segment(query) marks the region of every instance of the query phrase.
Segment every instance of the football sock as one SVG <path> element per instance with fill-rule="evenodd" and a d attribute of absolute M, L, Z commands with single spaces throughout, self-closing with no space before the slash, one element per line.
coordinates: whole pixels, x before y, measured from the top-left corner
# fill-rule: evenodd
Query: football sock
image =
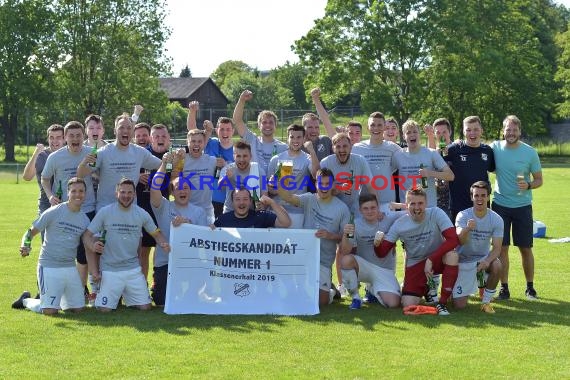
<path fill-rule="evenodd" d="M 494 289 L 489 289 L 485 288 L 483 295 L 482 302 L 483 304 L 490 303 L 492 299 L 496 292 L 496 290 Z"/>
<path fill-rule="evenodd" d="M 510 289 L 508 287 L 508 283 L 502 283 L 501 281 L 501 288 L 506 290 Z"/>
<path fill-rule="evenodd" d="M 345 288 L 353 299 L 360 299 L 358 288 L 358 281 L 356 271 L 353 269 L 341 269 L 342 278 L 342 282 Z"/>
<path fill-rule="evenodd" d="M 28 309 L 32 311 L 37 313 L 41 313 L 41 309 L 40 304 L 41 306 L 41 302 L 39 299 L 31 298 L 27 298 L 23 300 L 23 305 Z"/>
<path fill-rule="evenodd" d="M 445 264 L 444 263 L 444 267 L 442 277 L 442 283 L 441 294 L 439 302 L 440 303 L 445 305 L 452 293 L 453 287 L 457 279 L 458 275 L 458 265 L 453 266 Z"/>
<path fill-rule="evenodd" d="M 527 282 L 527 289 L 533 289 L 533 282 L 531 281 L 532 282 Z"/>

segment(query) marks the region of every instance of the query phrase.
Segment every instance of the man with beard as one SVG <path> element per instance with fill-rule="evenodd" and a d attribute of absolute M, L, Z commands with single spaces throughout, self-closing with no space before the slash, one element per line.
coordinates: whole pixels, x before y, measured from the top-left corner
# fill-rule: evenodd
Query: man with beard
<path fill-rule="evenodd" d="M 288 140 L 288 150 L 281 153 L 271 159 L 269 166 L 269 171 L 268 176 L 273 176 L 284 162 L 289 162 L 292 166 L 292 178 L 287 180 L 290 191 L 295 194 L 302 194 L 307 192 L 309 187 L 312 183 L 312 179 L 319 167 L 319 162 L 311 142 L 305 142 L 305 130 L 301 125 L 292 124 L 287 128 Z M 269 190 L 270 194 L 275 195 L 274 200 L 286 209 L 292 221 L 291 228 L 303 228 L 303 211 L 281 200 L 277 194 L 276 188 Z M 301 150 L 305 144 L 309 154 L 305 153 Z M 282 180 L 283 172 L 280 179 L 274 178 L 273 181 Z"/>
<path fill-rule="evenodd" d="M 83 145 L 84 135 L 83 127 L 79 121 L 69 121 L 64 128 L 64 135 L 66 143 L 65 147 L 51 154 L 47 160 L 41 176 L 41 180 L 42 186 L 52 206 L 67 201 L 67 192 L 62 191 L 62 198 L 57 197 L 57 193 L 59 189 L 63 190 L 69 179 L 76 176 L 77 168 L 82 161 L 91 153 L 91 148 Z M 84 179 L 87 187 L 81 206 L 81 211 L 86 214 L 89 220 L 93 219 L 95 212 L 95 207 L 96 203 L 94 191 L 90 175 L 86 175 Z M 77 251 L 77 266 L 85 291 L 85 295 L 88 299 L 90 293 L 86 285 L 88 276 L 86 253 L 82 244 L 78 244 Z"/>
<path fill-rule="evenodd" d="M 247 228 L 270 228 L 274 227 L 283 228 L 287 228 L 292 224 L 288 214 L 284 208 L 266 195 L 262 195 L 259 201 L 265 208 L 271 207 L 273 212 L 265 210 L 256 210 L 252 209 L 253 201 L 250 191 L 243 187 L 231 191 L 232 210 L 223 214 L 213 223 L 217 227 Z"/>
<path fill-rule="evenodd" d="M 523 268 L 527 284 L 525 294 L 528 299 L 533 300 L 538 298 L 533 282 L 534 278 L 533 231 L 532 200 L 532 190 L 542 186 L 543 180 L 540 161 L 536 150 L 529 145 L 520 141 L 521 133 L 521 121 L 514 115 L 508 115 L 503 122 L 504 141 L 495 141 L 491 144 L 494 154 L 496 166 L 496 177 L 493 198 L 492 209 L 502 217 L 504 222 L 504 233 L 500 258 L 503 268 L 501 276 L 501 288 L 498 299 L 504 300 L 510 298 L 510 292 L 508 286 L 510 236 L 512 227 L 513 245 L 518 246 L 521 254 Z"/>
<path fill-rule="evenodd" d="M 107 205 L 112 204 L 115 200 L 115 188 L 117 183 L 123 178 L 127 178 L 138 183 L 141 168 L 151 169 L 156 169 L 160 166 L 161 160 L 153 155 L 146 149 L 131 143 L 133 135 L 133 125 L 128 114 L 124 113 L 115 119 L 115 127 L 114 131 L 116 138 L 114 142 L 99 149 L 96 157 L 92 154 L 87 155 L 81 162 L 77 170 L 77 177 L 84 177 L 89 175 L 94 171 L 99 170 L 100 180 L 97 195 L 97 211 Z M 89 164 L 95 164 L 94 168 Z"/>
<path fill-rule="evenodd" d="M 329 116 L 320 99 L 321 92 L 320 88 L 315 88 L 310 91 L 311 98 L 316 108 L 318 116 L 313 113 L 307 113 L 302 116 L 302 124 L 305 129 L 305 140 L 311 142 L 315 151 L 319 161 L 333 153 L 331 138 L 335 135 L 336 132 L 332 125 Z M 327 135 L 320 135 L 320 121 L 321 119 Z M 309 153 L 307 149 L 303 148 L 304 153 Z"/>
<path fill-rule="evenodd" d="M 170 190 L 175 200 L 171 201 L 160 190 L 163 185 L 168 185 L 166 169 L 166 163 L 171 160 L 176 160 L 170 153 L 165 153 L 162 158 L 162 164 L 157 173 L 152 183 L 150 191 L 150 202 L 154 216 L 156 217 L 157 223 L 164 236 L 168 239 L 170 235 L 171 225 L 175 228 L 184 223 L 188 223 L 203 226 L 207 225 L 207 220 L 205 211 L 201 208 L 190 204 L 191 192 L 190 187 L 188 183 L 181 183 L 179 177 L 173 178 L 170 184 Z M 153 283 L 151 289 L 151 296 L 156 306 L 164 306 L 166 292 L 168 273 L 168 254 L 161 246 L 157 246 L 154 252 Z"/>
<path fill-rule="evenodd" d="M 152 179 L 156 171 L 150 171 L 141 170 L 142 172 L 136 187 L 137 201 L 137 205 L 142 208 L 150 214 L 156 224 L 157 221 L 151 207 L 151 195 L 150 191 L 151 185 L 156 186 Z M 147 148 L 153 156 L 162 159 L 163 155 L 167 152 L 170 146 L 170 136 L 167 127 L 162 124 L 155 124 L 150 129 L 150 144 Z M 151 248 L 157 246 L 154 240 L 143 228 L 142 233 L 141 245 L 139 248 L 139 257 L 143 273 L 147 279 L 149 268 L 149 257 Z M 164 186 L 160 187 L 160 191 L 164 197 L 169 198 L 168 178 L 167 177 Z"/>
<path fill-rule="evenodd" d="M 316 229 L 315 237 L 320 238 L 320 278 L 319 305 L 326 305 L 332 303 L 336 292 L 332 285 L 332 266 L 336 255 L 337 245 L 341 240 L 344 226 L 349 222 L 350 212 L 346 204 L 333 195 L 334 173 L 328 168 L 321 168 L 316 172 L 317 182 L 317 188 L 316 193 L 293 194 L 285 189 L 279 183 L 278 190 L 279 196 L 287 202 L 302 209 L 304 213 L 304 229 Z"/>
<path fill-rule="evenodd" d="M 251 145 L 252 156 L 252 160 L 258 163 L 260 168 L 267 172 L 270 159 L 277 154 L 287 150 L 287 145 L 276 139 L 274 135 L 277 125 L 277 117 L 274 112 L 266 110 L 260 112 L 257 120 L 261 135 L 258 137 L 249 129 L 243 120 L 244 109 L 246 102 L 253 98 L 253 93 L 248 90 L 244 90 L 241 94 L 233 113 L 233 119 L 238 135 Z"/>
<path fill-rule="evenodd" d="M 52 124 L 47 130 L 48 145 L 47 149 L 42 143 L 37 144 L 32 156 L 24 168 L 23 177 L 24 181 L 31 181 L 35 174 L 40 191 L 40 195 L 38 199 L 38 216 L 51 206 L 48 198 L 45 193 L 41 181 L 41 174 L 49 155 L 62 147 L 64 143 L 64 127 L 58 124 Z"/>
<path fill-rule="evenodd" d="M 449 315 L 446 304 L 451 294 L 458 275 L 458 257 L 454 249 L 459 243 L 456 232 L 447 215 L 437 207 L 427 208 L 426 193 L 420 188 L 414 188 L 406 192 L 406 202 L 408 214 L 397 219 L 386 234 L 381 244 L 373 248 L 380 259 L 386 257 L 399 239 L 406 245 L 406 264 L 401 298 L 403 306 L 418 305 L 421 299 L 428 291 L 427 281 L 435 274 L 442 274 L 442 287 L 439 302 L 436 306 L 439 315 Z M 409 139 L 408 143 L 414 143 L 413 139 Z"/>
<path fill-rule="evenodd" d="M 89 270 L 95 281 L 100 282 L 100 288 L 95 303 L 96 308 L 104 313 L 116 309 L 121 295 L 127 306 L 133 306 L 141 310 L 148 310 L 152 307 L 146 279 L 142 273 L 138 257 L 137 250 L 139 244 L 141 228 L 145 228 L 157 241 L 157 245 L 167 253 L 170 251 L 170 246 L 147 212 L 135 204 L 135 181 L 125 178 L 116 185 L 116 201 L 100 209 L 86 231 L 83 240 L 85 245 L 93 251 L 88 251 L 89 263 Z M 94 234 L 105 234 L 105 243 L 101 242 Z M 101 255 L 99 261 L 96 254 Z"/>
<path fill-rule="evenodd" d="M 241 140 L 233 144 L 234 162 L 226 166 L 222 169 L 218 183 L 219 188 L 225 190 L 226 194 L 223 211 L 226 213 L 233 210 L 232 192 L 236 189 L 245 188 L 252 192 L 256 192 L 258 199 L 268 191 L 262 189 L 260 179 L 266 176 L 266 172 L 255 162 L 252 162 L 252 155 L 251 146 L 246 142 Z M 252 204 L 253 208 L 259 205 Z"/>

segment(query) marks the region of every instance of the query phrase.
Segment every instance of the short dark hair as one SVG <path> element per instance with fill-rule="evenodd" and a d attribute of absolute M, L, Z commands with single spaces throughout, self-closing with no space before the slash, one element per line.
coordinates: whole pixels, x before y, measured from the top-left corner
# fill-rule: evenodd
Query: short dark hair
<path fill-rule="evenodd" d="M 84 123 L 86 127 L 89 121 L 94 121 L 98 123 L 103 124 L 103 119 L 101 116 L 94 114 L 89 114 L 86 118 Z"/>
<path fill-rule="evenodd" d="M 234 143 L 234 149 L 247 149 L 251 154 L 251 146 L 247 141 L 243 140 L 239 140 Z"/>
<path fill-rule="evenodd" d="M 72 184 L 78 183 L 83 184 L 84 188 L 85 191 L 87 187 L 85 180 L 82 178 L 77 177 L 73 177 L 69 179 L 67 183 L 67 190 L 69 190 Z"/>
<path fill-rule="evenodd" d="M 123 185 L 131 185 L 133 188 L 133 190 L 136 190 L 136 185 L 133 180 L 129 179 L 130 178 L 123 177 L 119 182 L 116 187 L 116 191 L 118 191 L 119 187 Z"/>
<path fill-rule="evenodd" d="M 46 132 L 46 136 L 49 137 L 49 134 L 52 132 L 57 131 L 62 131 L 60 132 L 64 133 L 64 128 L 62 125 L 58 124 L 53 124 L 49 126 Z"/>
<path fill-rule="evenodd" d="M 484 189 L 488 190 L 487 191 L 487 195 L 490 195 L 491 193 L 491 188 L 490 184 L 486 181 L 478 181 L 474 183 L 473 183 L 470 188 L 470 195 L 473 196 L 473 192 L 475 188 Z"/>
<path fill-rule="evenodd" d="M 150 135 L 151 129 L 150 125 L 144 122 L 139 123 L 135 124 L 134 129 L 135 132 L 138 128 L 139 129 L 143 128 L 147 130 Z"/>
<path fill-rule="evenodd" d="M 84 135 L 84 128 L 82 124 L 78 121 L 70 121 L 65 125 L 64 130 L 64 135 L 66 135 L 69 129 L 79 129 Z"/>
<path fill-rule="evenodd" d="M 289 135 L 289 132 L 294 131 L 301 131 L 303 136 L 305 136 L 305 129 L 303 126 L 296 124 L 292 124 L 287 127 L 287 135 Z"/>
<path fill-rule="evenodd" d="M 377 205 L 378 204 L 378 200 L 377 199 L 376 194 L 370 193 L 366 193 L 368 194 L 361 194 L 359 197 L 359 206 L 362 206 L 362 204 L 370 201 L 374 201 Z"/>
<path fill-rule="evenodd" d="M 409 196 L 413 195 L 416 196 L 422 196 L 425 198 L 427 198 L 426 193 L 420 186 L 417 186 L 413 187 L 406 192 L 406 198 Z"/>
<path fill-rule="evenodd" d="M 252 195 L 250 191 L 245 187 L 243 186 L 239 186 L 241 187 L 236 187 L 231 193 L 231 197 L 232 203 L 234 200 L 234 195 L 241 191 L 245 191 L 247 192 L 249 196 L 249 200 L 252 201 Z"/>

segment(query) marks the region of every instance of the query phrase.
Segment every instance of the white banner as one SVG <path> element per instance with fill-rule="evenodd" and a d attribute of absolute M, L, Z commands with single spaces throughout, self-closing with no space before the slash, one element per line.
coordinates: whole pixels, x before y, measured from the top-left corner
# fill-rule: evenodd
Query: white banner
<path fill-rule="evenodd" d="M 290 315 L 311 315 L 318 314 L 319 275 L 320 269 L 319 258 L 320 240 L 314 237 L 314 230 L 288 229 L 247 229 L 225 228 L 212 230 L 208 227 L 184 224 L 178 228 L 171 228 L 170 240 L 171 250 L 169 259 L 167 292 L 164 311 L 168 314 L 267 314 Z"/>

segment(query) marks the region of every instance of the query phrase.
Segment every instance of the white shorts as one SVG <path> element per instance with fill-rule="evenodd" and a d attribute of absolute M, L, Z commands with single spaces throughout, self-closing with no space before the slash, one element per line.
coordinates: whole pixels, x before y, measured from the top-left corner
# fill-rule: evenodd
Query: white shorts
<path fill-rule="evenodd" d="M 370 283 L 368 289 L 376 295 L 380 292 L 388 292 L 400 295 L 400 286 L 395 275 L 394 271 L 381 267 L 369 262 L 363 258 L 356 255 L 354 257 L 358 264 L 359 269 L 358 272 L 358 281 L 363 282 Z"/>
<path fill-rule="evenodd" d="M 453 290 L 453 298 L 467 297 L 478 292 L 478 287 L 476 275 L 477 262 L 472 262 L 468 263 L 459 263 L 459 267 L 458 276 L 455 284 Z"/>
<path fill-rule="evenodd" d="M 134 306 L 150 304 L 152 302 L 149 293 L 148 286 L 140 267 L 134 269 L 122 271 L 103 271 L 102 274 L 99 292 L 95 302 L 95 307 L 103 307 L 112 309 L 116 309 L 120 298 L 122 296 L 127 306 Z"/>
<path fill-rule="evenodd" d="M 320 276 L 319 283 L 320 285 L 319 289 L 324 291 L 328 291 L 331 289 L 332 283 L 332 269 L 326 267 L 322 265 L 320 265 Z"/>
<path fill-rule="evenodd" d="M 71 267 L 57 268 L 48 268 L 38 265 L 37 270 L 37 277 L 40 290 L 40 307 L 43 309 L 47 308 L 54 309 L 60 309 L 62 310 L 84 308 L 85 304 L 85 300 L 84 289 L 78 272 L 75 266 Z"/>
<path fill-rule="evenodd" d="M 290 213 L 288 214 L 291 220 L 291 226 L 288 228 L 295 229 L 301 229 L 303 228 L 304 218 L 304 214 Z"/>

